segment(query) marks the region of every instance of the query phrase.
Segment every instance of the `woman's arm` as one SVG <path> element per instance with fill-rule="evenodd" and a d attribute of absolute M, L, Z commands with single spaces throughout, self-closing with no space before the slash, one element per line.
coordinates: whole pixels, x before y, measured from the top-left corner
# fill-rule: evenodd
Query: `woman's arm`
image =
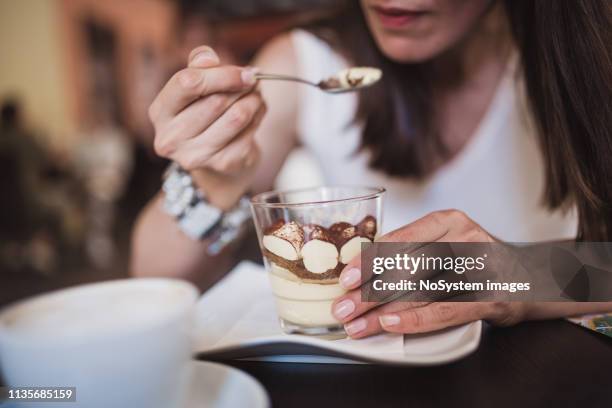
<path fill-rule="evenodd" d="M 295 144 L 295 126 L 297 111 L 297 96 L 294 84 L 269 82 L 259 84 L 261 95 L 267 107 L 259 106 L 257 91 L 252 88 L 241 88 L 241 84 L 231 83 L 241 80 L 235 73 L 236 67 L 224 67 L 220 65 L 199 65 L 193 54 L 186 74 L 198 78 L 204 84 L 194 91 L 201 94 L 183 107 L 180 101 L 185 101 L 185 87 L 175 75 L 160 93 L 151 107 L 151 116 L 156 128 L 155 144 L 158 154 L 173 159 L 189 170 L 199 188 L 204 191 L 212 204 L 223 209 L 230 209 L 245 192 L 269 188 L 288 154 Z M 203 272 L 215 265 L 226 264 L 233 251 L 229 249 L 214 257 L 207 255 L 208 242 L 191 240 L 180 231 L 174 219 L 162 210 L 163 194 L 160 192 L 141 212 L 133 232 L 130 271 L 135 276 L 168 276 L 188 279 L 197 283 Z M 294 74 L 296 70 L 295 57 L 289 35 L 283 35 L 273 40 L 261 50 L 254 62 L 255 66 L 262 70 Z M 221 114 L 207 122 L 205 117 L 216 109 Z M 242 103 L 247 97 L 252 99 Z"/>

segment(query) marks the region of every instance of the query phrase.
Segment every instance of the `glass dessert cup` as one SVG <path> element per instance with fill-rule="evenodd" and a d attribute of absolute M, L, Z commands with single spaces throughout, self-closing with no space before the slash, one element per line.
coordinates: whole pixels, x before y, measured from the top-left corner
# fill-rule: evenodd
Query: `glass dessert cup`
<path fill-rule="evenodd" d="M 260 246 L 275 298 L 281 327 L 285 333 L 337 338 L 345 336 L 343 325 L 332 316 L 331 307 L 334 300 L 345 293 L 338 281 L 339 275 L 348 262 L 360 253 L 363 243 L 373 242 L 381 228 L 382 200 L 385 190 L 381 188 L 333 186 L 289 191 L 276 191 L 259 194 L 252 198 L 251 205 Z"/>

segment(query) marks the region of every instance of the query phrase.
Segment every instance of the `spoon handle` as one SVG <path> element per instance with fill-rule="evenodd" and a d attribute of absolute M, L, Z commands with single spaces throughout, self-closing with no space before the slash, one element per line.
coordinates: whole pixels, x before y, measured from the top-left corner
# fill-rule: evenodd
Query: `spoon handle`
<path fill-rule="evenodd" d="M 313 86 L 318 87 L 318 84 L 301 78 L 286 75 L 278 74 L 255 73 L 255 78 L 259 80 L 276 80 L 287 81 L 298 82 L 306 84 Z"/>

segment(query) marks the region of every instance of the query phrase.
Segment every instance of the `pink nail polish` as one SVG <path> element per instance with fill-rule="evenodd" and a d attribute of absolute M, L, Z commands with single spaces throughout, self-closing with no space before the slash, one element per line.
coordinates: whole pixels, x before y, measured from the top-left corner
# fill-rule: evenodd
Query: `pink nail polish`
<path fill-rule="evenodd" d="M 220 62 L 218 57 L 214 51 L 210 50 L 205 50 L 193 56 L 192 63 L 193 65 L 200 66 L 215 65 Z"/>
<path fill-rule="evenodd" d="M 248 86 L 254 85 L 257 81 L 255 75 L 258 71 L 258 69 L 254 67 L 247 67 L 242 70 L 241 74 L 241 78 L 243 83 Z"/>
<path fill-rule="evenodd" d="M 350 322 L 344 326 L 345 330 L 349 335 L 353 335 L 358 333 L 361 332 L 367 328 L 367 322 L 365 318 L 359 318 Z"/>
<path fill-rule="evenodd" d="M 396 325 L 400 323 L 400 317 L 396 315 L 390 314 L 392 315 L 384 315 L 379 317 L 379 322 L 380 320 L 381 325 L 387 327 Z"/>
<path fill-rule="evenodd" d="M 346 289 L 350 289 L 351 288 L 360 281 L 361 277 L 361 273 L 359 269 L 355 268 L 352 268 L 342 273 L 339 279 L 339 282 L 342 287 Z"/>
<path fill-rule="evenodd" d="M 335 305 L 333 312 L 334 316 L 340 320 L 345 318 L 355 311 L 355 306 L 354 302 L 349 299 L 345 299 Z"/>

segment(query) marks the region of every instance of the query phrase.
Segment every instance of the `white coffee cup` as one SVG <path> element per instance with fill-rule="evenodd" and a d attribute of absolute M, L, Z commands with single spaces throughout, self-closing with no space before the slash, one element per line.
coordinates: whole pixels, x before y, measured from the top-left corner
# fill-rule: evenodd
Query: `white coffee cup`
<path fill-rule="evenodd" d="M 168 279 L 129 279 L 79 286 L 35 297 L 8 307 L 0 313 L 0 365 L 5 384 L 11 387 L 76 387 L 76 402 L 52 403 L 54 407 L 118 408 L 123 407 L 167 408 L 177 406 L 184 386 L 186 373 L 192 350 L 192 320 L 198 292 L 194 286 L 184 281 Z M 19 406 L 40 406 L 40 402 L 36 402 Z"/>

